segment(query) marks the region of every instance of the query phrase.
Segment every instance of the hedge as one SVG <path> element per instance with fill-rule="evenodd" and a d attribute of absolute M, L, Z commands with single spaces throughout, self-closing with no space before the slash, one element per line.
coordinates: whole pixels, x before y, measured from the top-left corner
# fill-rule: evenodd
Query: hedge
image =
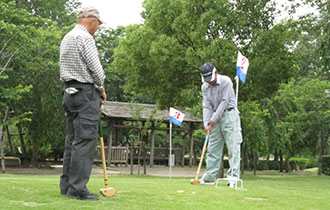
<path fill-rule="evenodd" d="M 330 176 L 330 155 L 325 155 L 320 157 L 320 161 L 322 166 L 321 168 L 321 172 L 326 175 Z"/>
<path fill-rule="evenodd" d="M 318 163 L 317 159 L 302 158 L 298 158 L 295 157 L 291 158 L 290 157 L 289 163 L 290 161 L 291 168 L 297 170 L 303 170 L 307 168 L 311 168 L 318 167 Z"/>

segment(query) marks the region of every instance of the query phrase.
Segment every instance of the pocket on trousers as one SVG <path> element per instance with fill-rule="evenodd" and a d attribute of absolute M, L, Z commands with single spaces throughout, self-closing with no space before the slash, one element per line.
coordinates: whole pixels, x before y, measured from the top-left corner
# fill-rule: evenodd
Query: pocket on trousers
<path fill-rule="evenodd" d="M 79 131 L 79 135 L 81 139 L 88 139 L 92 140 L 97 139 L 98 135 L 98 115 L 90 115 L 84 114 L 80 116 Z"/>

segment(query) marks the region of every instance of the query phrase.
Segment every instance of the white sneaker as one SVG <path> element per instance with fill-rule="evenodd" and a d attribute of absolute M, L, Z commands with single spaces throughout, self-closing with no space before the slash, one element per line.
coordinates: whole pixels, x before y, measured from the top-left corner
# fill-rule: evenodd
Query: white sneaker
<path fill-rule="evenodd" d="M 200 179 L 200 185 L 214 185 L 215 183 L 211 181 L 207 181 Z"/>

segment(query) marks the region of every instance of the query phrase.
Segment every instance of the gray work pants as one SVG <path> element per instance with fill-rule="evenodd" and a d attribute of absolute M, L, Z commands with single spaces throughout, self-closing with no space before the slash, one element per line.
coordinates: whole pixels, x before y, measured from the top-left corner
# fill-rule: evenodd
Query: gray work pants
<path fill-rule="evenodd" d="M 92 84 L 87 84 L 75 82 L 66 83 L 66 88 L 73 87 L 80 90 L 71 96 L 64 91 L 63 100 L 63 107 L 66 114 L 67 122 L 64 157 L 63 158 L 63 172 L 60 179 L 60 188 L 61 194 L 75 196 L 89 193 L 86 184 L 88 183 L 92 168 L 98 133 L 98 127 L 100 104 L 100 94 Z"/>

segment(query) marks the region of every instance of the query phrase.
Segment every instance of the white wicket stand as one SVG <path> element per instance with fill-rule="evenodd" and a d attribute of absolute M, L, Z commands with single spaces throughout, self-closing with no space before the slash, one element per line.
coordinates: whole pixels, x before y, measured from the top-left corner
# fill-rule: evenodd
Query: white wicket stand
<path fill-rule="evenodd" d="M 216 186 L 215 186 L 217 189 L 219 182 L 223 181 L 228 182 L 229 182 L 230 185 L 228 186 L 231 188 L 235 188 L 237 191 L 238 187 L 238 183 L 240 183 L 240 190 L 243 190 L 243 181 L 242 179 L 232 178 L 218 178 L 216 181 Z"/>

